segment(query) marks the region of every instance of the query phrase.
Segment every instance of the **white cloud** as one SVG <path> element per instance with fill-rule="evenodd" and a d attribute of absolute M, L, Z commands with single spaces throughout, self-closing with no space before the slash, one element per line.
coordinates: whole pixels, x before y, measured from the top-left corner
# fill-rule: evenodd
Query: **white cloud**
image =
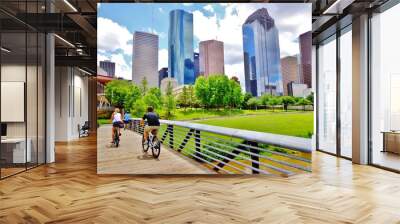
<path fill-rule="evenodd" d="M 205 40 L 214 39 L 217 37 L 219 30 L 217 22 L 217 16 L 215 15 L 208 17 L 204 15 L 201 11 L 197 10 L 193 12 L 193 28 L 194 36 L 198 38 L 201 41 Z"/>
<path fill-rule="evenodd" d="M 158 70 L 159 70 L 164 67 L 168 67 L 168 50 L 166 49 L 160 49 L 158 53 Z"/>
<path fill-rule="evenodd" d="M 100 9 L 101 5 L 101 3 L 97 3 L 97 9 Z"/>
<path fill-rule="evenodd" d="M 129 31 L 126 27 L 122 26 L 115 22 L 110 19 L 106 18 L 99 17 L 97 23 L 98 28 L 97 35 L 97 46 L 99 50 L 108 51 L 112 51 L 121 50 L 127 55 L 132 55 L 132 44 L 128 43 L 133 39 L 133 34 L 129 32 Z"/>
<path fill-rule="evenodd" d="M 111 62 L 115 62 L 115 72 L 117 77 L 121 77 L 125 79 L 131 80 L 132 78 L 132 69 L 131 62 L 129 63 L 127 63 L 123 55 L 124 54 L 112 54 L 110 58 Z"/>
<path fill-rule="evenodd" d="M 164 13 L 164 12 L 163 8 L 159 7 L 158 9 L 160 13 Z"/>
<path fill-rule="evenodd" d="M 159 32 L 156 30 L 150 27 L 148 27 L 146 31 L 147 32 L 158 35 L 160 39 L 161 38 L 165 38 L 166 36 L 167 35 L 163 32 Z"/>
<path fill-rule="evenodd" d="M 244 92 L 245 90 L 245 85 L 244 70 L 244 66 L 243 61 L 242 63 L 232 64 L 225 64 L 225 74 L 230 78 L 233 76 L 235 76 L 239 78 L 240 83 L 243 90 Z"/>
<path fill-rule="evenodd" d="M 209 4 L 205 6 L 204 5 L 203 9 L 209 12 L 214 13 L 214 10 L 212 5 Z"/>
<path fill-rule="evenodd" d="M 183 6 L 192 6 L 194 4 L 192 3 L 183 3 Z"/>

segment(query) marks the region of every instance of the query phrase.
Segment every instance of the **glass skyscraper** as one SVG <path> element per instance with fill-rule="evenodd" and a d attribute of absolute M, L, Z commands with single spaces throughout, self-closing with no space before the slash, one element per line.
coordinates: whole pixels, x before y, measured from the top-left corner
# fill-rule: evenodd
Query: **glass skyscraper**
<path fill-rule="evenodd" d="M 194 63 L 193 40 L 193 14 L 187 12 L 183 10 L 174 10 L 170 12 L 168 44 L 168 62 L 169 76 L 176 79 L 179 85 L 190 84 L 194 84 L 195 80 Z"/>
<path fill-rule="evenodd" d="M 248 17 L 242 27 L 243 39 L 245 83 L 246 91 L 255 96 L 260 96 L 265 93 L 268 93 L 274 95 L 283 95 L 283 87 L 280 62 L 280 53 L 278 29 L 276 28 L 274 20 L 268 13 L 267 8 L 261 8 Z"/>

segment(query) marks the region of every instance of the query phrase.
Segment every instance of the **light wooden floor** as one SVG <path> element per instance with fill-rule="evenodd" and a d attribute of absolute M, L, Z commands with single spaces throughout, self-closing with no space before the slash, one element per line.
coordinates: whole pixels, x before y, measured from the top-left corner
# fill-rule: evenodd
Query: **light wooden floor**
<path fill-rule="evenodd" d="M 100 174 L 212 174 L 211 170 L 190 159 L 185 157 L 174 151 L 162 146 L 159 158 L 154 159 L 150 151 L 145 154 L 142 151 L 142 146 L 141 144 L 142 136 L 129 130 L 125 131 L 121 131 L 121 145 L 117 148 L 110 145 L 111 137 L 111 125 L 102 125 L 97 132 L 98 137 L 97 148 L 97 173 Z"/>
<path fill-rule="evenodd" d="M 372 167 L 353 165 L 347 160 L 340 159 L 321 153 L 314 153 L 314 172 L 310 174 L 300 174 L 288 178 L 260 176 L 152 176 L 96 175 L 96 139 L 92 137 L 81 141 L 68 144 L 58 144 L 55 164 L 40 167 L 10 178 L 0 181 L 0 223 L 178 223 L 328 223 L 368 223 L 375 224 L 400 223 L 400 175 Z"/>

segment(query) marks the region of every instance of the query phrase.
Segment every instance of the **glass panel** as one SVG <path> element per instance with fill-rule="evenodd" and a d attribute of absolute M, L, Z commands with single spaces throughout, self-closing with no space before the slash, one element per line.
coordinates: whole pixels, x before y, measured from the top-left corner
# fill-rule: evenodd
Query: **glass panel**
<path fill-rule="evenodd" d="M 38 123 L 37 115 L 38 117 L 37 105 L 37 101 L 38 97 L 37 92 L 38 69 L 37 65 L 38 63 L 38 59 L 37 55 L 38 51 L 37 47 L 38 45 L 38 37 L 36 32 L 28 32 L 27 35 L 27 54 L 27 80 L 26 84 L 27 92 L 26 97 L 27 109 L 27 150 L 32 153 L 28 153 L 29 158 L 28 161 L 28 168 L 33 167 L 37 165 L 37 156 L 38 158 L 37 149 L 38 151 L 37 142 L 37 131 Z"/>
<path fill-rule="evenodd" d="M 341 132 L 341 145 L 340 149 L 341 151 L 341 155 L 350 158 L 352 157 L 352 37 L 351 26 L 349 31 L 341 35 L 340 40 L 340 110 Z"/>
<path fill-rule="evenodd" d="M 392 8 L 380 14 L 375 15 L 371 20 L 372 24 L 372 69 L 371 86 L 372 90 L 371 105 L 372 111 L 371 115 L 372 149 L 372 163 L 393 169 L 400 170 L 400 105 L 399 101 L 400 91 L 400 64 L 398 58 L 398 52 L 400 52 L 400 45 L 397 43 L 400 38 L 400 34 L 397 30 L 392 28 L 398 26 L 397 24 L 400 19 L 400 3 Z"/>
<path fill-rule="evenodd" d="M 46 57 L 45 50 L 45 34 L 39 34 L 38 36 L 39 40 L 38 45 L 38 61 L 39 59 L 38 66 L 38 106 L 37 104 L 38 110 L 38 163 L 41 164 L 45 163 L 45 61 Z"/>
<path fill-rule="evenodd" d="M 26 35 L 25 31 L 20 33 L 2 33 L 1 36 L 2 53 L 1 62 L 1 123 L 3 127 L 1 145 L 2 177 L 8 176 L 25 170 L 26 160 L 30 161 L 30 151 L 26 152 L 26 135 L 25 102 L 26 80 Z"/>
<path fill-rule="evenodd" d="M 318 121 L 319 119 L 318 128 L 318 137 L 319 149 L 325 151 L 332 153 L 336 153 L 336 43 L 335 36 L 331 37 L 327 42 L 321 44 L 318 49 L 318 95 Z"/>

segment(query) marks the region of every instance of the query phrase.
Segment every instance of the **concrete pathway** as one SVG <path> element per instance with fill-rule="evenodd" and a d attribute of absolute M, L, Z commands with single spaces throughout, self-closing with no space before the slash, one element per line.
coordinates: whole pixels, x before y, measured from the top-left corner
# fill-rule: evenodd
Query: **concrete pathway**
<path fill-rule="evenodd" d="M 212 171 L 193 160 L 184 156 L 179 153 L 164 146 L 161 147 L 161 152 L 158 159 L 153 158 L 150 149 L 147 154 L 142 152 L 141 140 L 142 136 L 129 130 L 122 130 L 121 142 L 118 148 L 111 145 L 111 125 L 103 125 L 98 128 L 97 133 L 97 173 L 100 174 L 206 174 L 213 173 Z"/>

